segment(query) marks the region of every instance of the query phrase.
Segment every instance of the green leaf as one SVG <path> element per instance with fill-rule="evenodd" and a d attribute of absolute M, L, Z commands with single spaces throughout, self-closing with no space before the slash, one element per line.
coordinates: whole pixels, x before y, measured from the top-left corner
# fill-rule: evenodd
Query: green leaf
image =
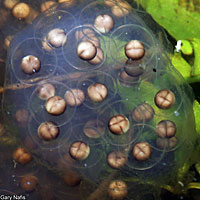
<path fill-rule="evenodd" d="M 172 58 L 172 62 L 175 67 L 189 83 L 200 82 L 200 33 L 200 1 L 188 0 L 167 0 L 169 1 L 163 0 L 135 0 L 136 2 L 141 4 L 144 9 L 153 17 L 156 22 L 162 26 L 167 30 L 169 34 L 177 40 L 181 40 L 182 44 L 181 49 L 182 54 L 189 56 L 189 61 L 187 61 L 179 54 L 175 54 Z"/>
<path fill-rule="evenodd" d="M 198 182 L 191 182 L 193 183 L 189 183 L 187 188 L 190 189 L 200 189 L 200 183 Z"/>
<path fill-rule="evenodd" d="M 192 73 L 193 76 L 200 76 L 200 39 L 195 38 L 191 40 L 191 43 L 193 47 L 194 51 L 194 59 L 195 57 L 194 62 Z"/>
<path fill-rule="evenodd" d="M 182 181 L 187 173 L 188 173 L 190 166 L 191 165 L 187 162 L 185 163 L 184 164 L 184 165 L 178 169 L 178 171 L 177 175 L 178 181 Z"/>
<path fill-rule="evenodd" d="M 198 101 L 195 100 L 193 106 L 194 114 L 195 118 L 196 130 L 198 133 L 199 135 L 200 133 L 200 103 L 199 105 Z"/>
<path fill-rule="evenodd" d="M 185 55 L 192 55 L 193 51 L 193 48 L 191 43 L 189 42 L 191 41 L 185 40 L 181 40 L 182 45 L 181 46 L 181 52 Z"/>
<path fill-rule="evenodd" d="M 199 162 L 195 164 L 195 168 L 199 175 L 200 175 L 200 163 Z"/>
<path fill-rule="evenodd" d="M 146 11 L 150 14 L 151 14 L 155 21 L 166 29 L 169 33 L 173 37 L 178 40 L 183 39 L 196 38 L 200 38 L 200 5 L 200 1 L 195 1 L 195 3 L 194 4 L 192 0 L 184 1 L 186 0 L 167 0 L 169 1 L 163 0 L 136 0 L 136 2 L 140 3 Z"/>
<path fill-rule="evenodd" d="M 181 53 L 176 53 L 172 56 L 171 60 L 173 65 L 181 74 L 186 80 L 190 77 L 192 72 L 192 68 L 188 62 L 182 57 Z"/>
<path fill-rule="evenodd" d="M 175 52 L 173 56 L 171 58 L 172 63 L 174 66 L 182 75 L 188 82 L 189 83 L 200 82 L 200 43 L 200 39 L 194 38 L 187 41 L 186 40 L 182 40 L 181 52 L 177 53 Z M 188 58 L 190 63 L 189 63 L 183 58 L 183 54 L 188 56 Z"/>

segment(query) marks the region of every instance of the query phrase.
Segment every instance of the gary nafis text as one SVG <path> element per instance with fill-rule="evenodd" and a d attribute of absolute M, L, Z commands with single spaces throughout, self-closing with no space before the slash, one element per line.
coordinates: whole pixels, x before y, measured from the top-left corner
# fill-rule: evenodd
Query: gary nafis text
<path fill-rule="evenodd" d="M 26 196 L 24 195 L 18 195 L 12 194 L 14 195 L 0 195 L 0 200 L 26 200 Z"/>

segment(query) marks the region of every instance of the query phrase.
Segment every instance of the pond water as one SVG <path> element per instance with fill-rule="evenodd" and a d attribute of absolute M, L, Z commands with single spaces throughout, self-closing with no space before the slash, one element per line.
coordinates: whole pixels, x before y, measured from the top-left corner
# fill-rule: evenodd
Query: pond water
<path fill-rule="evenodd" d="M 194 150 L 197 138 L 192 107 L 193 97 L 192 90 L 171 64 L 167 55 L 172 48 L 163 30 L 149 16 L 132 4 L 122 1 L 103 0 L 95 1 L 69 0 L 64 3 L 56 2 L 51 3 L 43 1 L 6 1 L 1 2 L 0 13 L 4 16 L 0 23 L 2 48 L 0 52 L 1 76 L 1 95 L 0 158 L 0 198 L 37 199 L 101 200 L 114 199 L 160 199 L 161 190 L 167 185 L 178 181 L 179 169 L 187 162 L 192 162 L 191 156 Z"/>

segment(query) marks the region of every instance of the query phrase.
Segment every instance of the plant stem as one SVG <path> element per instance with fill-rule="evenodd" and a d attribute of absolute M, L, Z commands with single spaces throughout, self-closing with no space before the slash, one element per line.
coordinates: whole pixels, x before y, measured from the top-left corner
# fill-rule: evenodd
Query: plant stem
<path fill-rule="evenodd" d="M 24 89 L 35 86 L 36 85 L 42 84 L 40 83 L 42 82 L 38 82 L 44 80 L 44 77 L 40 77 L 38 78 L 31 79 L 27 81 L 25 82 L 27 83 L 20 83 L 9 85 L 4 87 L 0 87 L 0 94 L 3 93 L 8 90 L 17 90 Z M 86 74 L 86 72 L 76 72 L 74 73 L 70 73 L 66 75 L 55 76 L 50 79 L 53 81 L 62 81 L 67 79 L 69 80 L 73 79 L 77 79 L 81 77 L 81 76 Z M 89 78 L 89 75 L 88 76 Z"/>

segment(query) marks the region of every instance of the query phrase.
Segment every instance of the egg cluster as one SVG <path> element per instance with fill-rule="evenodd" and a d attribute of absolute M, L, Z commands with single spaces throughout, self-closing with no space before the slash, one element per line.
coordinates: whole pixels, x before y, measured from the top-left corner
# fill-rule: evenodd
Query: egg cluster
<path fill-rule="evenodd" d="M 134 170 L 143 172 L 153 168 L 155 173 L 150 172 L 148 176 L 152 178 L 159 169 L 159 165 L 168 167 L 165 161 L 169 154 L 175 156 L 175 152 L 183 146 L 188 136 L 186 125 L 193 123 L 192 118 L 188 120 L 187 116 L 191 115 L 190 102 L 187 96 L 188 87 L 179 74 L 175 71 L 162 48 L 160 42 L 156 36 L 127 2 L 121 0 L 89 1 L 85 2 L 80 0 L 56 5 L 40 15 L 33 23 L 16 35 L 11 43 L 7 65 L 8 71 L 5 85 L 15 84 L 17 89 L 13 92 L 7 91 L 4 96 L 4 102 L 14 106 L 6 107 L 6 112 L 14 113 L 14 117 L 20 128 L 20 135 L 25 147 L 38 159 L 43 161 L 51 167 L 61 170 L 68 167 L 73 175 L 74 171 L 92 181 L 98 182 L 115 170 L 133 172 Z M 113 199 L 122 199 L 126 197 L 128 192 L 128 184 L 122 180 L 113 180 L 108 187 L 108 196 Z M 75 176 L 73 184 L 67 178 L 65 182 L 72 186 L 80 183 L 80 177 Z M 19 162 L 23 158 L 15 155 L 15 160 Z"/>

